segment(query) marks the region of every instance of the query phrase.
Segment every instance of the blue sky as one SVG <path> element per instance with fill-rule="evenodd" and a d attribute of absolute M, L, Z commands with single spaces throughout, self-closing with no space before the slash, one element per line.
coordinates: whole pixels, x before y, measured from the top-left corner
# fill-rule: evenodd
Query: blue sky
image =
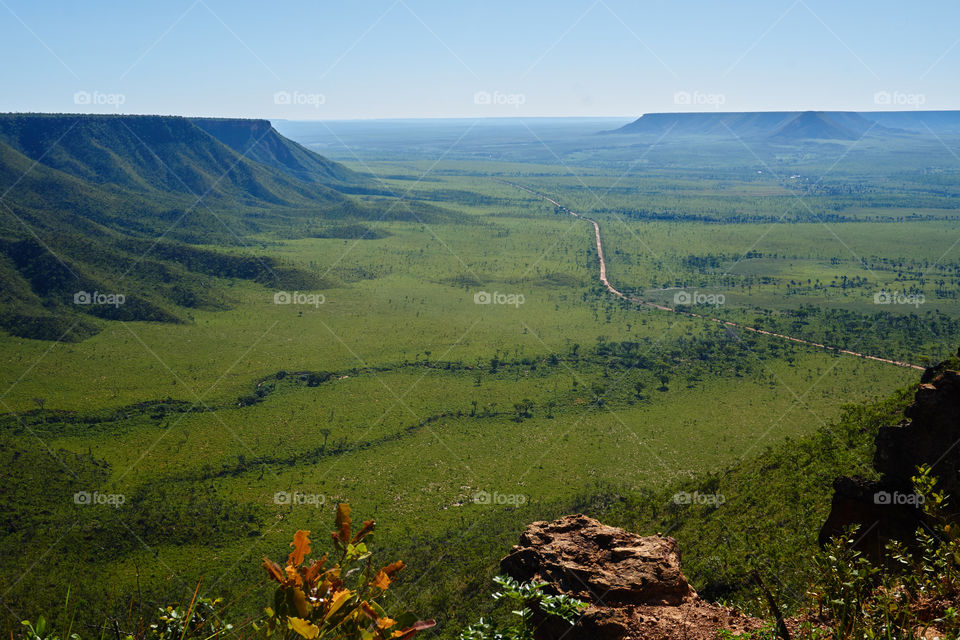
<path fill-rule="evenodd" d="M 960 107 L 960 32 L 960 4 L 953 0 L 926 2 L 774 0 L 731 2 L 680 0 L 644 2 L 612 0 L 525 2 L 442 0 L 284 1 L 274 3 L 208 0 L 145 2 L 0 0 L 1 111 L 161 113 L 301 119 L 419 117 L 635 116 L 651 111 L 814 109 L 951 109 Z"/>

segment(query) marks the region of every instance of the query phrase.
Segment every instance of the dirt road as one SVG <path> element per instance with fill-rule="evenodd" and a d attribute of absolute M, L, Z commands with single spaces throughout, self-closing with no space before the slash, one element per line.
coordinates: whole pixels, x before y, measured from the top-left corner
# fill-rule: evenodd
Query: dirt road
<path fill-rule="evenodd" d="M 607 268 L 604 256 L 599 223 L 594 220 L 581 215 L 562 205 L 554 199 L 525 187 L 505 180 L 498 180 L 503 183 L 531 194 L 553 204 L 559 209 L 576 218 L 593 224 L 600 267 L 599 280 L 610 293 L 620 298 L 639 305 L 643 305 L 663 311 L 681 314 L 689 317 L 701 319 L 737 329 L 774 337 L 825 350 L 902 367 L 912 368 L 923 371 L 924 367 L 906 362 L 874 356 L 810 341 L 804 339 L 769 331 L 725 320 L 662 305 L 640 299 L 634 296 L 627 296 L 615 288 L 609 281 L 607 275 Z"/>

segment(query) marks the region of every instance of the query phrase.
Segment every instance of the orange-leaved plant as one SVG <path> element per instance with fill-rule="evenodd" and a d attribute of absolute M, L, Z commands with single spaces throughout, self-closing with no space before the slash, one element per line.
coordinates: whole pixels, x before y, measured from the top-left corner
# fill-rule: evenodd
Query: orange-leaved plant
<path fill-rule="evenodd" d="M 272 608 L 265 609 L 268 617 L 267 636 L 279 634 L 282 640 L 297 640 L 302 637 L 308 640 L 406 640 L 436 624 L 433 620 L 420 621 L 410 612 L 392 619 L 377 602 L 385 593 L 397 572 L 405 566 L 400 560 L 376 570 L 364 540 L 375 528 L 374 520 L 365 521 L 361 529 L 351 536 L 351 508 L 345 504 L 338 504 L 336 516 L 336 530 L 332 534 L 335 551 L 333 564 L 328 566 L 329 553 L 308 561 L 311 551 L 308 531 L 300 530 L 296 532 L 285 568 L 266 557 L 263 564 L 270 578 L 279 583 Z"/>

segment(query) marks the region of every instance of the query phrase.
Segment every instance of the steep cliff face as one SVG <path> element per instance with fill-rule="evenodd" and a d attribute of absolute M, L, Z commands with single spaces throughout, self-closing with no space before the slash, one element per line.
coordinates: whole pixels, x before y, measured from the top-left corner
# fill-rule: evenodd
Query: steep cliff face
<path fill-rule="evenodd" d="M 268 121 L 239 119 L 190 119 L 178 116 L 54 114 L 0 114 L 0 143 L 10 148 L 5 155 L 21 154 L 34 164 L 60 172 L 55 177 L 71 176 L 90 186 L 109 188 L 112 197 L 149 194 L 151 198 L 200 197 L 214 209 L 218 200 L 229 199 L 230 207 L 240 203 L 261 206 L 266 204 L 304 206 L 335 204 L 344 206 L 350 203 L 336 188 L 364 177 L 277 134 Z M 21 187 L 12 195 L 21 195 L 24 191 Z"/>
<path fill-rule="evenodd" d="M 740 633 L 762 627 L 760 621 L 702 600 L 688 582 L 681 569 L 679 547 L 674 539 L 658 535 L 645 537 L 605 525 L 594 519 L 578 514 L 563 517 L 553 522 L 533 522 L 522 534 L 519 542 L 500 563 L 502 571 L 520 581 L 534 580 L 548 583 L 546 592 L 574 596 L 592 604 L 573 628 L 563 622 L 556 623 L 542 622 L 536 636 L 538 640 L 610 640 L 687 638 L 691 640 L 713 640 L 720 628 Z"/>
<path fill-rule="evenodd" d="M 939 479 L 938 487 L 952 497 L 947 515 L 960 516 L 960 428 L 960 374 L 957 370 L 960 361 L 953 359 L 927 370 L 915 392 L 914 401 L 905 411 L 905 419 L 897 425 L 881 428 L 877 435 L 874 467 L 882 476 L 876 481 L 855 477 L 840 477 L 835 482 L 831 511 L 818 537 L 822 545 L 846 527 L 855 524 L 861 525 L 857 546 L 872 558 L 878 558 L 886 542 L 892 539 L 911 541 L 917 528 L 922 525 L 923 516 L 918 497 L 914 495 L 911 479 L 919 465 L 930 465 L 934 476 Z"/>
<path fill-rule="evenodd" d="M 952 495 L 959 496 L 960 478 L 957 473 L 960 466 L 960 372 L 946 369 L 918 386 L 913 404 L 908 407 L 905 414 L 906 419 L 900 425 L 881 429 L 877 437 L 877 448 L 874 463 L 875 468 L 886 477 L 894 479 L 910 479 L 919 464 L 930 464 L 941 481 L 942 488 Z"/>
<path fill-rule="evenodd" d="M 281 171 L 306 182 L 324 184 L 337 188 L 352 185 L 364 185 L 372 182 L 369 178 L 314 152 L 279 134 L 268 120 L 229 119 L 221 118 L 191 118 L 190 122 L 246 158 Z"/>

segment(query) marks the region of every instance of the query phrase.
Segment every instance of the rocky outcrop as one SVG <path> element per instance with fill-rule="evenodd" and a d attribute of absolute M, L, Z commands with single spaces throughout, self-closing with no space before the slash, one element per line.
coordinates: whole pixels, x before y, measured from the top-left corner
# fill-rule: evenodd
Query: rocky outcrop
<path fill-rule="evenodd" d="M 945 370 L 932 379 L 920 384 L 915 394 L 914 401 L 905 411 L 906 419 L 897 426 L 881 428 L 876 439 L 877 447 L 873 466 L 886 478 L 909 481 L 919 464 L 934 465 L 933 473 L 941 480 L 941 488 L 953 496 L 960 496 L 960 475 L 960 397 L 960 373 L 954 370 Z"/>
<path fill-rule="evenodd" d="M 534 522 L 526 528 L 518 543 L 500 563 L 502 571 L 520 581 L 535 580 L 548 583 L 544 590 L 550 593 L 571 595 L 591 604 L 573 629 L 564 623 L 551 623 L 542 620 L 537 632 L 537 640 L 654 640 L 678 638 L 713 640 L 718 629 L 729 629 L 739 633 L 760 628 L 760 621 L 702 600 L 682 573 L 678 545 L 674 539 L 658 535 L 646 537 L 605 525 L 594 519 L 579 514 L 564 517 L 553 522 Z"/>
<path fill-rule="evenodd" d="M 916 530 L 921 521 L 922 513 L 915 504 L 893 504 L 893 496 L 913 496 L 909 483 L 867 480 L 861 477 L 839 477 L 833 484 L 834 492 L 830 513 L 819 533 L 819 544 L 824 545 L 832 538 L 842 534 L 845 528 L 854 524 L 860 525 L 853 546 L 872 560 L 879 560 L 888 541 L 895 540 L 908 541 L 913 539 Z"/>
<path fill-rule="evenodd" d="M 928 464 L 939 481 L 938 488 L 952 496 L 953 516 L 960 516 L 960 395 L 960 374 L 955 369 L 958 363 L 955 359 L 927 370 L 915 393 L 914 402 L 905 410 L 905 419 L 895 426 L 882 427 L 878 432 L 873 466 L 882 475 L 879 481 L 842 477 L 835 481 L 831 511 L 819 535 L 820 544 L 824 544 L 852 524 L 860 525 L 856 546 L 872 559 L 879 559 L 884 546 L 891 539 L 911 542 L 918 527 L 922 525 L 923 515 L 918 496 L 914 496 L 911 479 L 919 465 Z"/>

